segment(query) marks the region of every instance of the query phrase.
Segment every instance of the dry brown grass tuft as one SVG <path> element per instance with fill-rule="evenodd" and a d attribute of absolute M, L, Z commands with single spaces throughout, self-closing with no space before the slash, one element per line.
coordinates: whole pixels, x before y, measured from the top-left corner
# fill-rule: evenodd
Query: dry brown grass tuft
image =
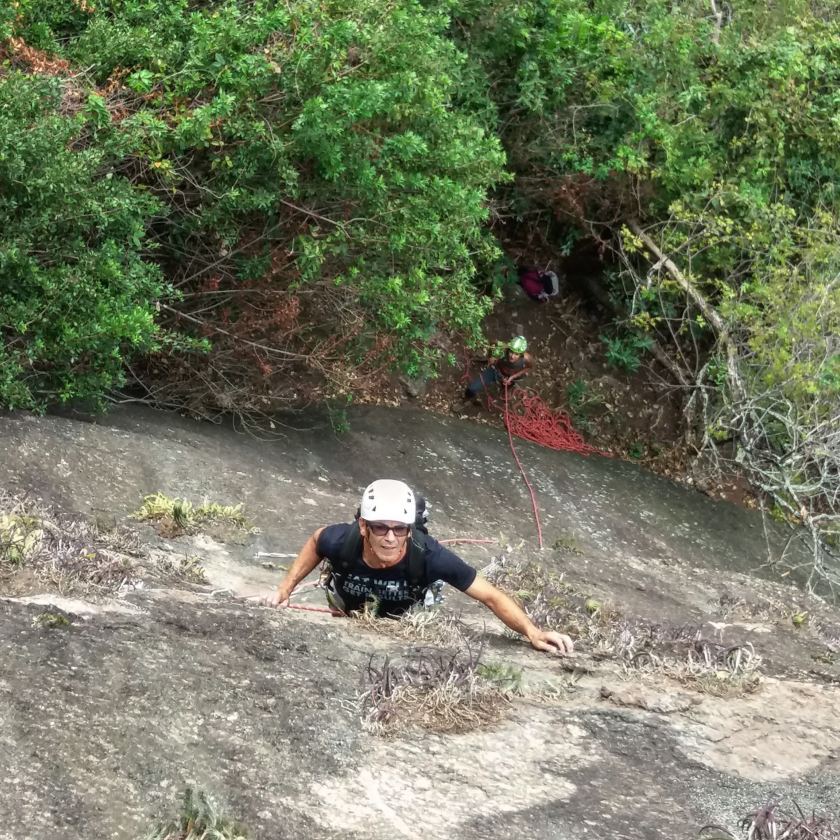
<path fill-rule="evenodd" d="M 795 620 L 797 616 L 808 616 L 808 611 L 805 607 L 786 602 L 778 598 L 767 595 L 756 595 L 751 599 L 725 594 L 711 603 L 718 607 L 721 618 L 725 620 L 736 619 L 760 620 L 764 622 L 777 624 L 800 623 Z"/>
<path fill-rule="evenodd" d="M 178 557 L 174 556 L 163 556 L 158 558 L 155 567 L 161 579 L 201 585 L 206 585 L 208 581 L 205 570 L 197 557 L 191 556 Z"/>
<path fill-rule="evenodd" d="M 387 656 L 381 666 L 375 666 L 372 659 L 363 674 L 360 698 L 364 712 L 364 723 L 368 730 L 379 735 L 391 735 L 412 724 L 433 732 L 447 734 L 458 734 L 492 726 L 501 720 L 509 703 L 508 694 L 479 674 L 480 651 L 448 655 L 440 652 L 422 654 L 415 661 L 405 664 L 396 664 Z"/>
<path fill-rule="evenodd" d="M 758 669 L 762 661 L 750 645 L 729 646 L 703 637 L 702 628 L 688 625 L 667 627 L 635 616 L 626 616 L 613 604 L 582 596 L 560 576 L 548 572 L 536 563 L 508 563 L 496 561 L 484 575 L 517 600 L 535 624 L 571 635 L 579 648 L 598 658 L 612 658 L 621 661 L 628 670 L 653 671 L 671 677 L 686 687 L 723 697 L 740 696 L 758 691 L 763 683 Z"/>
<path fill-rule="evenodd" d="M 740 837 L 746 840 L 840 840 L 840 817 L 833 815 L 818 815 L 814 812 L 807 816 L 794 802 L 795 815 L 786 812 L 780 808 L 780 799 L 759 808 L 749 814 L 739 823 L 737 833 L 716 825 L 705 826 L 700 833 L 704 840 L 736 840 Z"/>
<path fill-rule="evenodd" d="M 48 584 L 62 594 L 79 593 L 90 595 L 113 593 L 131 579 L 134 569 L 134 559 L 140 547 L 135 533 L 127 529 L 119 528 L 103 533 L 92 523 L 63 515 L 55 511 L 0 491 L 0 581 L 27 567 L 44 583 Z"/>
<path fill-rule="evenodd" d="M 761 660 L 750 644 L 728 647 L 697 638 L 685 651 L 685 657 L 674 660 L 665 659 L 659 664 L 662 672 L 686 687 L 722 698 L 739 697 L 755 693 L 761 689 L 763 681 L 759 671 Z"/>
<path fill-rule="evenodd" d="M 380 617 L 375 608 L 366 608 L 362 611 L 351 614 L 351 619 L 358 627 L 401 640 L 453 650 L 458 650 L 467 645 L 476 645 L 480 640 L 480 636 L 456 616 L 438 608 L 424 609 L 422 605 L 418 606 L 397 619 Z"/>

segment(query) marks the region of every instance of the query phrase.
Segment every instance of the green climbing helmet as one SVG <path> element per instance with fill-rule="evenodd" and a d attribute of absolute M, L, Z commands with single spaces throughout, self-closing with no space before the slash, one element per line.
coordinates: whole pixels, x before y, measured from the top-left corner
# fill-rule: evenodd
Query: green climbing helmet
<path fill-rule="evenodd" d="M 528 348 L 527 341 L 523 335 L 516 336 L 510 341 L 508 346 L 510 351 L 519 354 L 524 353 Z"/>

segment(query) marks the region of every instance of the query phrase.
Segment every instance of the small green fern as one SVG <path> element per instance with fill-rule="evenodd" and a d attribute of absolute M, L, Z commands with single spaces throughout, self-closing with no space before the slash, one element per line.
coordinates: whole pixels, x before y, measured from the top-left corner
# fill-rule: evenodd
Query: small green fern
<path fill-rule="evenodd" d="M 178 821 L 157 827 L 147 835 L 146 840 L 252 840 L 253 836 L 248 828 L 238 821 L 219 813 L 215 805 L 205 793 L 188 788 L 184 795 L 181 813 Z"/>

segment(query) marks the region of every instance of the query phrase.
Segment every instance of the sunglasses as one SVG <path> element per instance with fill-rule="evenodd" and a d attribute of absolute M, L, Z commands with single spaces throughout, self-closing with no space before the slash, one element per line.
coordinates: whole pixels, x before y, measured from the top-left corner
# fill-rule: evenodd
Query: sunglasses
<path fill-rule="evenodd" d="M 395 537 L 400 538 L 406 537 L 410 531 L 410 525 L 401 524 L 393 526 L 380 522 L 368 522 L 367 525 L 371 532 L 378 537 L 383 537 L 387 535 L 389 531 L 393 531 Z"/>

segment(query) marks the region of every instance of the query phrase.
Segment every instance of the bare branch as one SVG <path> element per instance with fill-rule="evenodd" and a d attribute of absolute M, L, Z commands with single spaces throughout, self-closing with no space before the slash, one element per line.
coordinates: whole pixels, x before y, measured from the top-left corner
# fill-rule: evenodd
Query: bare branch
<path fill-rule="evenodd" d="M 715 20 L 715 29 L 712 40 L 715 47 L 719 46 L 723 19 L 723 12 L 718 10 L 716 3 L 716 0 L 709 0 L 711 9 Z"/>

